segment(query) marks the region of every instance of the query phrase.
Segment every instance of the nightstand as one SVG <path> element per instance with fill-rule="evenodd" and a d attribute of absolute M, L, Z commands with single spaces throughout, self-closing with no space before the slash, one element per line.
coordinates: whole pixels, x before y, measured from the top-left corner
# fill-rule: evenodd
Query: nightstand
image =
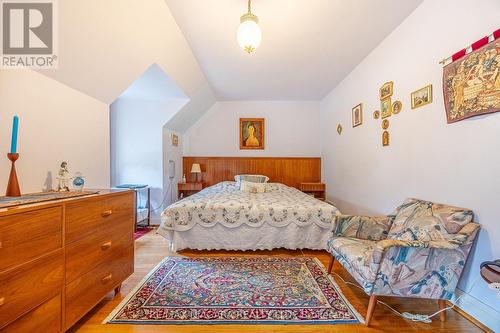
<path fill-rule="evenodd" d="M 324 201 L 326 200 L 326 185 L 323 183 L 300 183 L 299 186 L 299 190 L 300 190 L 305 193 L 310 194 L 311 194 L 317 199 Z"/>
<path fill-rule="evenodd" d="M 206 184 L 202 183 L 191 183 L 185 182 L 187 183 L 178 183 L 177 188 L 178 186 L 178 198 L 181 199 L 196 193 L 202 190 L 205 186 L 204 185 Z"/>

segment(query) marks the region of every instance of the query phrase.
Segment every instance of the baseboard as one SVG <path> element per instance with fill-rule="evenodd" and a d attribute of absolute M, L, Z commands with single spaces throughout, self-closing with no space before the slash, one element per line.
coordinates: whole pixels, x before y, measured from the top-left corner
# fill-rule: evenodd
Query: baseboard
<path fill-rule="evenodd" d="M 487 332 L 500 332 L 500 312 L 485 304 L 479 300 L 457 288 L 456 290 L 455 297 L 452 301 L 460 297 L 454 309 L 477 326 Z"/>

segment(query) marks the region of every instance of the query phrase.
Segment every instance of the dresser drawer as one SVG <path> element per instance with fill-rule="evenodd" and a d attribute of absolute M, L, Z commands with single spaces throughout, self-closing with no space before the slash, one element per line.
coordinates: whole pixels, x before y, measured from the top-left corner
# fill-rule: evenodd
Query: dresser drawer
<path fill-rule="evenodd" d="M 123 253 L 129 246 L 133 245 L 133 230 L 130 223 L 117 223 L 116 227 L 111 229 L 106 232 L 98 232 L 70 244 L 66 248 L 66 282 L 67 284 L 101 264 L 107 262 L 116 257 L 117 253 Z"/>
<path fill-rule="evenodd" d="M 54 207 L 40 210 L 27 212 L 0 217 L 0 271 L 4 270 L 12 266 L 21 264 L 33 259 L 41 255 L 62 247 L 62 207 Z"/>
<path fill-rule="evenodd" d="M 0 327 L 4 326 L 8 323 L 22 315 L 60 292 L 63 285 L 64 271 L 64 263 L 63 250 L 61 249 L 33 261 L 0 274 Z"/>
<path fill-rule="evenodd" d="M 134 259 L 134 245 L 128 247 L 123 253 L 117 253 L 116 257 L 105 263 L 98 266 L 91 271 L 78 278 L 66 286 L 66 301 L 65 306 L 66 320 L 65 327 L 68 328 L 77 321 L 94 306 L 99 302 L 112 290 L 133 273 Z"/>
<path fill-rule="evenodd" d="M 22 317 L 15 322 L 9 325 L 2 330 L 0 330 L 1 333 L 31 333 L 35 332 L 52 333 L 58 333 L 62 331 L 61 308 L 61 294 L 59 294 Z"/>
<path fill-rule="evenodd" d="M 66 245 L 91 234 L 97 231 L 102 232 L 116 228 L 117 224 L 124 223 L 128 224 L 133 229 L 135 214 L 135 196 L 134 192 L 128 192 L 118 195 L 104 196 L 94 197 L 68 204 L 66 207 L 66 223 L 65 227 L 66 241 Z"/>

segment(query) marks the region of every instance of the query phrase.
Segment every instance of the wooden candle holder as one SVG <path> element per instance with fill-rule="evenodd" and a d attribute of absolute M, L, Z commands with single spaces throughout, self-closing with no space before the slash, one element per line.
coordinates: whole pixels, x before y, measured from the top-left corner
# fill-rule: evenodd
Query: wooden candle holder
<path fill-rule="evenodd" d="M 8 183 L 6 192 L 6 196 L 9 197 L 17 197 L 21 196 L 21 194 L 16 172 L 15 165 L 16 160 L 20 157 L 18 153 L 8 153 L 7 156 L 8 158 L 11 162 L 11 169 Z"/>

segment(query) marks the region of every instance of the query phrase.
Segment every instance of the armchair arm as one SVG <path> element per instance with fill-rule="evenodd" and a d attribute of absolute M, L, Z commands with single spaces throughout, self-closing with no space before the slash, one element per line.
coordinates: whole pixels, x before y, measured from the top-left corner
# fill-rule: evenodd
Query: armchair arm
<path fill-rule="evenodd" d="M 333 231 L 333 235 L 339 237 L 351 237 L 369 240 L 378 240 L 385 239 L 395 216 L 390 215 L 388 216 L 362 216 L 340 215 L 335 217 L 335 225 Z"/>

